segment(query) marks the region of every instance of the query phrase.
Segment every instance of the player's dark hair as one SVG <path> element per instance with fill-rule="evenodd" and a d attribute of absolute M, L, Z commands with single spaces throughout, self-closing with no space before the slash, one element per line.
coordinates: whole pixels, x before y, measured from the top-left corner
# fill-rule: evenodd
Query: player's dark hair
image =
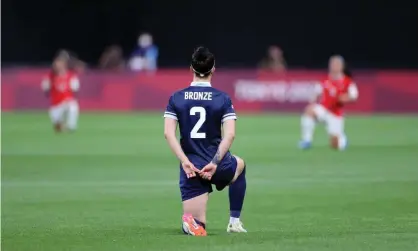
<path fill-rule="evenodd" d="M 215 64 L 215 58 L 213 54 L 205 47 L 202 47 L 202 46 L 197 48 L 194 52 L 192 56 L 192 59 L 191 66 L 196 76 L 201 77 L 206 77 L 210 75 Z"/>
<path fill-rule="evenodd" d="M 353 75 L 351 70 L 348 64 L 346 63 L 348 62 L 345 62 L 343 71 L 344 75 L 350 78 L 353 78 Z"/>
<path fill-rule="evenodd" d="M 344 75 L 346 75 L 348 77 L 352 78 L 353 76 L 351 70 L 347 69 L 347 67 L 345 67 L 344 71 Z"/>

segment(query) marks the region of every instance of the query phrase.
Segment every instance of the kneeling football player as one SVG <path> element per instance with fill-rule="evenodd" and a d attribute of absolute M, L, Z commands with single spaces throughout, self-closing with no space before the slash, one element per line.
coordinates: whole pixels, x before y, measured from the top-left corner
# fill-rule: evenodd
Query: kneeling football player
<path fill-rule="evenodd" d="M 302 139 L 299 144 L 300 149 L 307 149 L 311 147 L 314 130 L 317 121 L 325 123 L 330 139 L 330 145 L 335 149 L 344 150 L 347 146 L 347 138 L 344 131 L 344 125 L 343 108 L 345 104 L 355 102 L 358 97 L 358 90 L 356 85 L 351 78 L 344 74 L 345 63 L 343 58 L 338 55 L 330 57 L 329 64 L 329 75 L 327 79 L 315 87 L 315 96 L 312 103 L 307 106 L 301 120 L 301 133 Z"/>
<path fill-rule="evenodd" d="M 75 93 L 79 90 L 79 80 L 76 74 L 69 69 L 68 66 L 70 58 L 69 54 L 64 51 L 58 54 L 58 56 L 53 60 L 52 71 L 42 80 L 42 89 L 50 99 L 51 103 L 49 110 L 49 115 L 56 132 L 60 132 L 64 130 L 73 131 L 77 128 L 77 124 L 79 112 L 79 108 L 78 103 L 75 97 Z"/>
<path fill-rule="evenodd" d="M 193 82 L 186 88 L 176 92 L 171 96 L 164 115 L 165 119 L 165 137 L 171 149 L 180 161 L 180 188 L 183 207 L 182 227 L 185 234 L 197 236 L 206 236 L 206 213 L 207 203 L 213 184 L 219 192 L 229 185 L 230 221 L 227 227 L 227 232 L 246 232 L 240 219 L 246 190 L 246 170 L 244 161 L 239 157 L 232 155 L 229 151 L 235 136 L 235 122 L 237 118 L 230 97 L 226 94 L 212 87 L 210 81 L 215 69 L 215 56 L 206 48 L 200 47 L 193 53 L 191 67 L 194 75 Z M 180 126 L 180 144 L 176 137 L 177 124 Z"/>

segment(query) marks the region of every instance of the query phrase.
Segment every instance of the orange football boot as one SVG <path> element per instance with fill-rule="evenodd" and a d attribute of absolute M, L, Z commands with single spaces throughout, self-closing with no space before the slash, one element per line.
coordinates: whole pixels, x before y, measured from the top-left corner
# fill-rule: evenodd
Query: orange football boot
<path fill-rule="evenodd" d="M 183 222 L 183 229 L 187 234 L 195 236 L 207 236 L 207 232 L 206 232 L 205 228 L 197 223 L 196 222 L 191 214 L 184 214 L 182 218 Z"/>

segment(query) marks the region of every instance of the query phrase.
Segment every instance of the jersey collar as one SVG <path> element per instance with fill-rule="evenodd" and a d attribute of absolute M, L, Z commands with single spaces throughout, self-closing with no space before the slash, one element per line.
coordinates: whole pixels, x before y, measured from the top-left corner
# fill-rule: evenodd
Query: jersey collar
<path fill-rule="evenodd" d="M 193 81 L 191 84 L 191 86 L 198 87 L 211 87 L 211 83 L 209 82 L 197 82 Z"/>

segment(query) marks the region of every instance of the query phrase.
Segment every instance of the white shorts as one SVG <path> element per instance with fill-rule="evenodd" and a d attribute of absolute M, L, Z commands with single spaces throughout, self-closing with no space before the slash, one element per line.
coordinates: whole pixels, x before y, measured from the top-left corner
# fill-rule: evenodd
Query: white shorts
<path fill-rule="evenodd" d="M 323 106 L 319 104 L 315 104 L 313 108 L 315 114 L 319 122 L 321 122 L 325 123 L 327 131 L 328 134 L 334 136 L 343 136 L 344 134 L 344 119 L 342 116 L 338 116 L 332 113 Z"/>
<path fill-rule="evenodd" d="M 70 129 L 75 129 L 77 125 L 78 116 L 79 110 L 78 102 L 75 100 L 68 100 L 70 101 L 65 101 L 57 105 L 50 107 L 49 111 L 49 115 L 52 123 L 55 124 L 59 123 L 63 123 L 65 122 L 67 127 Z"/>

